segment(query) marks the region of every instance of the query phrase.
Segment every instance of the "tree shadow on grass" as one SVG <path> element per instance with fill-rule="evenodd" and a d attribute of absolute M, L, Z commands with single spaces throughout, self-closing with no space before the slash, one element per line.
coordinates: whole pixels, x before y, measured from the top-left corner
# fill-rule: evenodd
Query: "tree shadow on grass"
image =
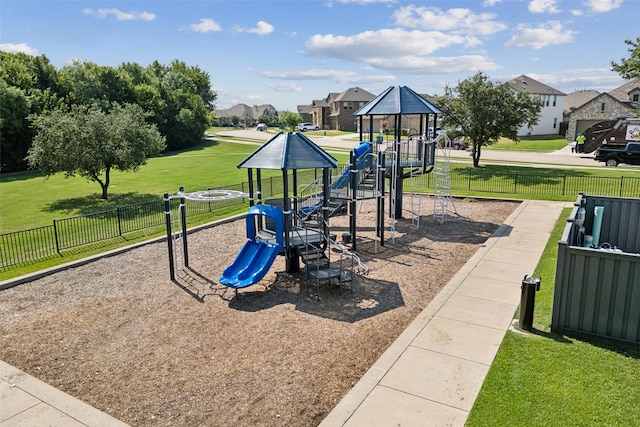
<path fill-rule="evenodd" d="M 64 216 L 83 215 L 116 209 L 119 206 L 124 206 L 147 202 L 162 199 L 158 194 L 147 194 L 132 192 L 127 193 L 118 193 L 110 195 L 108 200 L 101 199 L 99 193 L 95 193 L 81 197 L 63 198 L 49 204 L 42 209 L 46 212 L 57 213 Z"/>

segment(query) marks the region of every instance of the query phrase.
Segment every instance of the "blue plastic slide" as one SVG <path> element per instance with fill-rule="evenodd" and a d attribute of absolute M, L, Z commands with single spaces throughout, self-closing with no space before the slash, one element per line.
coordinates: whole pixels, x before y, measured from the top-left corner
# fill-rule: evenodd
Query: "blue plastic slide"
<path fill-rule="evenodd" d="M 234 261 L 223 272 L 219 279 L 221 284 L 230 287 L 238 289 L 250 286 L 260 281 L 268 272 L 281 249 L 281 245 L 263 242 L 259 242 L 252 240 L 247 240 Z"/>
<path fill-rule="evenodd" d="M 257 283 L 264 277 L 271 267 L 276 257 L 284 247 L 284 218 L 283 211 L 275 206 L 266 205 L 251 206 L 246 216 L 246 228 L 247 240 L 235 259 L 223 272 L 219 280 L 222 285 L 237 289 L 247 287 Z M 262 221 L 263 217 L 267 217 L 275 221 L 275 243 L 257 240 L 257 223 Z"/>

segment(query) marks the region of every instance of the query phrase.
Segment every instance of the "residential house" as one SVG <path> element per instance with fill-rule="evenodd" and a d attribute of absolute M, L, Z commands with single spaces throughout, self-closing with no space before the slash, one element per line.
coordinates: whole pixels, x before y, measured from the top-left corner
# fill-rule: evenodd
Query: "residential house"
<path fill-rule="evenodd" d="M 523 125 L 518 132 L 518 136 L 548 135 L 555 134 L 560 134 L 560 125 L 563 120 L 563 113 L 565 101 L 567 95 L 560 91 L 525 75 L 521 75 L 507 82 L 507 84 L 517 91 L 525 91 L 540 99 L 542 104 L 542 108 L 539 117 L 538 124 L 531 126 Z"/>
<path fill-rule="evenodd" d="M 313 122 L 313 109 L 312 105 L 298 105 L 297 107 L 297 111 L 300 117 L 302 122 L 305 123 Z"/>
<path fill-rule="evenodd" d="M 329 129 L 353 131 L 358 130 L 359 122 L 353 115 L 354 112 L 373 99 L 376 96 L 359 87 L 354 87 L 345 90 L 340 93 L 329 93 L 326 98 L 312 101 L 312 122 L 317 125 L 322 129 Z"/>
<path fill-rule="evenodd" d="M 216 119 L 217 119 L 220 126 L 231 125 L 233 117 L 238 117 L 239 121 L 248 126 L 256 126 L 261 116 L 278 117 L 278 112 L 271 104 L 255 105 L 251 107 L 246 104 L 242 103 L 226 109 L 215 110 Z"/>
<path fill-rule="evenodd" d="M 564 120 L 567 124 L 566 139 L 570 141 L 574 141 L 578 133 L 583 133 L 594 124 L 625 117 L 640 117 L 640 78 L 636 78 L 609 92 L 600 93 L 596 91 L 578 91 L 568 95 L 564 113 Z"/>

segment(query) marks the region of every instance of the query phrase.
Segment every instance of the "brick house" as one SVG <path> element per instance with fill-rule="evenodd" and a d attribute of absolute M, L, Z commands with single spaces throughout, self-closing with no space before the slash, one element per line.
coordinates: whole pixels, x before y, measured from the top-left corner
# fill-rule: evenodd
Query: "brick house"
<path fill-rule="evenodd" d="M 525 91 L 536 97 L 540 98 L 542 105 L 539 119 L 536 125 L 529 127 L 525 125 L 520 128 L 518 132 L 518 136 L 544 135 L 560 134 L 560 125 L 563 120 L 563 113 L 565 102 L 566 94 L 545 84 L 531 78 L 525 75 L 521 75 L 507 82 L 507 84 L 517 91 Z"/>
<path fill-rule="evenodd" d="M 354 131 L 358 129 L 358 121 L 353 115 L 354 112 L 374 98 L 376 96 L 369 92 L 358 87 L 352 87 L 340 93 L 329 93 L 324 99 L 314 100 L 311 105 L 312 109 L 312 122 L 317 125 L 322 129 L 328 129 Z"/>
<path fill-rule="evenodd" d="M 568 95 L 564 113 L 564 119 L 567 129 L 565 138 L 569 141 L 574 141 L 578 133 L 584 133 L 586 129 L 597 123 L 623 117 L 640 117 L 640 78 L 636 78 L 609 92 L 599 93 L 595 91 L 578 91 Z"/>

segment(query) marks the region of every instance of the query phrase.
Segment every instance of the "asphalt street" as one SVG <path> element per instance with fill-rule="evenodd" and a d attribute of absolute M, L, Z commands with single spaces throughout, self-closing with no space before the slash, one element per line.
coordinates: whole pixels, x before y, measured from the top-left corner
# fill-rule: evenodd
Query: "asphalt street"
<path fill-rule="evenodd" d="M 606 168 L 605 164 L 593 160 L 593 154 L 578 154 L 570 152 L 572 148 L 568 145 L 562 149 L 554 152 L 544 153 L 484 149 L 481 153 L 480 164 L 492 164 L 554 168 Z M 352 134 L 343 135 L 338 137 L 320 136 L 310 134 L 308 138 L 322 148 L 346 148 L 351 149 L 359 144 L 358 139 Z M 276 135 L 270 132 L 261 132 L 254 129 L 240 129 L 218 132 L 222 135 L 265 141 Z M 471 153 L 467 151 L 449 150 L 451 162 L 471 162 Z M 640 170 L 640 166 L 620 165 L 614 169 L 621 170 Z"/>

